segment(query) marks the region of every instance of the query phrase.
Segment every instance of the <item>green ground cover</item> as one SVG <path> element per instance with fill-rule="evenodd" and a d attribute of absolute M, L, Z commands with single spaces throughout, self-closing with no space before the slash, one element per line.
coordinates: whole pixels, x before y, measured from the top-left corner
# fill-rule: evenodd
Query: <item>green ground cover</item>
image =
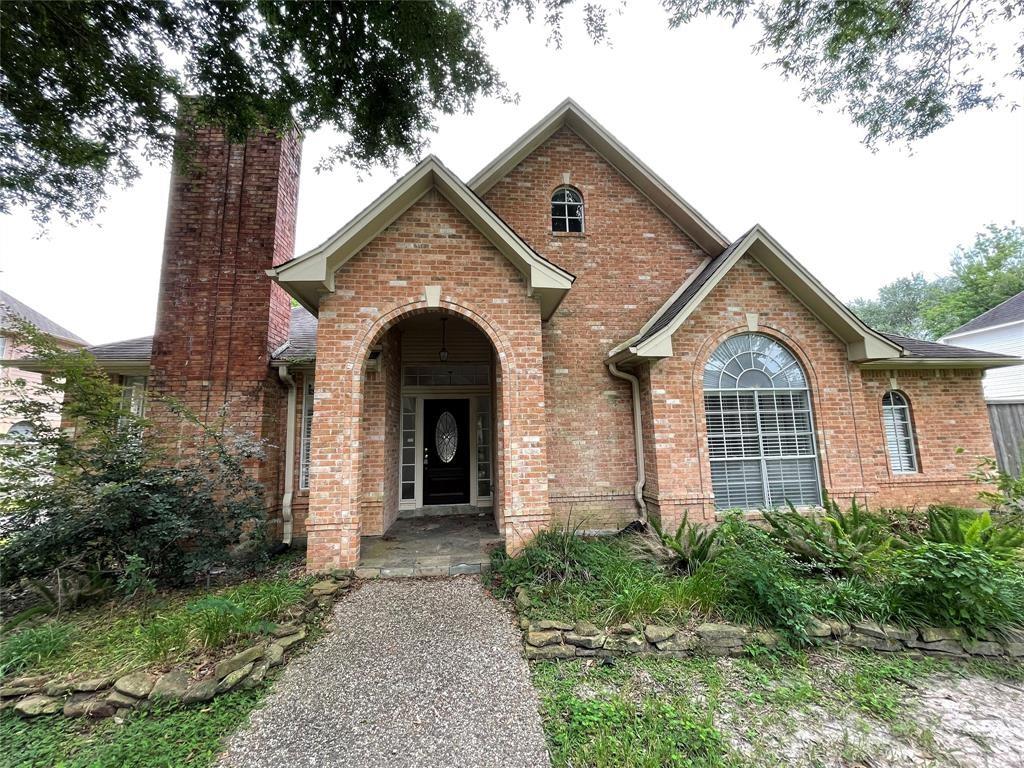
<path fill-rule="evenodd" d="M 1024 678 L 1024 670 L 1018 665 L 972 662 L 965 665 L 933 660 L 852 652 L 827 651 L 730 659 L 699 657 L 688 659 L 630 658 L 537 663 L 533 668 L 534 682 L 540 696 L 543 722 L 556 768 L 654 768 L 663 766 L 718 767 L 756 767 L 806 765 L 886 765 L 881 756 L 900 749 L 935 757 L 935 737 L 926 721 L 916 719 L 915 693 L 923 687 L 951 676 L 1007 681 L 1017 687 Z"/>
<path fill-rule="evenodd" d="M 114 718 L 96 722 L 58 717 L 49 717 L 26 720 L 9 711 L 0 712 L 0 768 L 170 768 L 199 768 L 213 764 L 225 738 L 235 730 L 258 704 L 266 689 L 265 684 L 255 689 L 232 692 L 218 697 L 202 707 L 158 707 L 148 711 L 126 713 L 121 723 Z"/>

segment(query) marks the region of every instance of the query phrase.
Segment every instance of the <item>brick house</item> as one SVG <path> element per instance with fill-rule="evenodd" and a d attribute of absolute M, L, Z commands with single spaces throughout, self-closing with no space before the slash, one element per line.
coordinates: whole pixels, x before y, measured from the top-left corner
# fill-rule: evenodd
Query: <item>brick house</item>
<path fill-rule="evenodd" d="M 967 473 L 993 449 L 981 387 L 983 370 L 1018 363 L 1016 358 L 878 333 L 861 322 L 759 225 L 731 242 L 575 103 L 567 99 L 466 183 L 431 155 L 316 249 L 293 256 L 300 150 L 299 137 L 263 135 L 230 145 L 216 129 L 201 129 L 189 171 L 172 177 L 157 325 L 154 337 L 91 348 L 113 373 L 183 399 L 208 419 L 220 413 L 278 447 L 260 471 L 285 541 L 305 539 L 310 570 L 357 566 L 362 537 L 382 535 L 400 518 L 429 511 L 491 510 L 497 534 L 512 552 L 539 529 L 568 521 L 587 530 L 614 530 L 645 514 L 671 527 L 681 519 L 712 521 L 726 509 L 819 504 L 824 493 L 873 505 L 974 504 L 977 490 Z"/>

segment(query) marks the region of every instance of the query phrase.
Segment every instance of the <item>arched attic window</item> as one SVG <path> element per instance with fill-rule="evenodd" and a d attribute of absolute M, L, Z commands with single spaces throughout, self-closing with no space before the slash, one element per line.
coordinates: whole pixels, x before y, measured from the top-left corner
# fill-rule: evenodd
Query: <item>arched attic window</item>
<path fill-rule="evenodd" d="M 883 424 L 888 456 L 894 473 L 907 474 L 917 472 L 917 465 L 914 435 L 908 399 L 899 391 L 887 391 L 883 397 Z"/>
<path fill-rule="evenodd" d="M 584 212 L 583 199 L 581 193 L 573 187 L 563 186 L 555 190 L 551 200 L 552 218 L 552 232 L 565 232 L 582 233 Z"/>
<path fill-rule="evenodd" d="M 771 337 L 756 333 L 744 333 L 730 337 L 720 344 L 706 364 L 703 377 L 704 400 L 712 483 L 717 510 L 777 508 L 788 502 L 798 505 L 816 505 L 821 503 L 820 473 L 816 448 L 810 398 L 805 373 L 794 355 Z"/>

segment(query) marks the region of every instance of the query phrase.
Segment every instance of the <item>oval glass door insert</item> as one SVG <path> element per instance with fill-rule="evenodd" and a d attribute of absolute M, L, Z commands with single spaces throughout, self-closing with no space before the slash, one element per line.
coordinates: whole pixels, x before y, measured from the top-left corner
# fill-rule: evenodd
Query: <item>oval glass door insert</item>
<path fill-rule="evenodd" d="M 454 416 L 448 411 L 443 411 L 440 415 L 435 430 L 435 442 L 438 455 L 443 463 L 451 463 L 456 453 L 458 438 L 458 428 Z"/>

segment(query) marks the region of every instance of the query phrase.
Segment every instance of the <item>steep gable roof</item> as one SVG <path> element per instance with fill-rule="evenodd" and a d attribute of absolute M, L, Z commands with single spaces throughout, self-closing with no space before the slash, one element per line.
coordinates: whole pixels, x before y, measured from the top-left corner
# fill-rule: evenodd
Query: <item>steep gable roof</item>
<path fill-rule="evenodd" d="M 526 277 L 528 293 L 540 300 L 542 318 L 548 319 L 576 278 L 536 252 L 475 194 L 433 155 L 424 159 L 365 209 L 318 247 L 268 271 L 269 275 L 311 312 L 316 315 L 320 296 L 334 291 L 334 273 L 430 190 L 435 189 L 478 229 L 486 239 Z"/>
<path fill-rule="evenodd" d="M 947 339 L 993 327 L 1007 325 L 1019 322 L 1024 322 L 1024 290 L 966 323 L 943 337 Z"/>
<path fill-rule="evenodd" d="M 658 358 L 672 356 L 671 336 L 696 309 L 741 258 L 748 255 L 756 260 L 793 294 L 826 326 L 847 344 L 849 359 L 857 361 L 883 357 L 899 357 L 900 347 L 890 339 L 868 327 L 834 296 L 759 225 L 755 226 L 715 257 L 709 260 L 663 305 L 635 336 L 612 350 L 611 356 L 617 360 L 632 357 Z"/>
<path fill-rule="evenodd" d="M 534 150 L 564 126 L 578 135 L 636 187 L 677 226 L 712 256 L 719 254 L 728 245 L 728 240 L 682 197 L 614 137 L 578 104 L 569 97 L 525 133 L 470 180 L 468 186 L 480 196 L 484 195 Z"/>
<path fill-rule="evenodd" d="M 10 322 L 7 318 L 8 314 L 12 314 L 32 324 L 42 332 L 52 337 L 78 345 L 85 346 L 88 342 L 12 296 L 4 291 L 0 291 L 0 328 L 8 327 Z"/>

